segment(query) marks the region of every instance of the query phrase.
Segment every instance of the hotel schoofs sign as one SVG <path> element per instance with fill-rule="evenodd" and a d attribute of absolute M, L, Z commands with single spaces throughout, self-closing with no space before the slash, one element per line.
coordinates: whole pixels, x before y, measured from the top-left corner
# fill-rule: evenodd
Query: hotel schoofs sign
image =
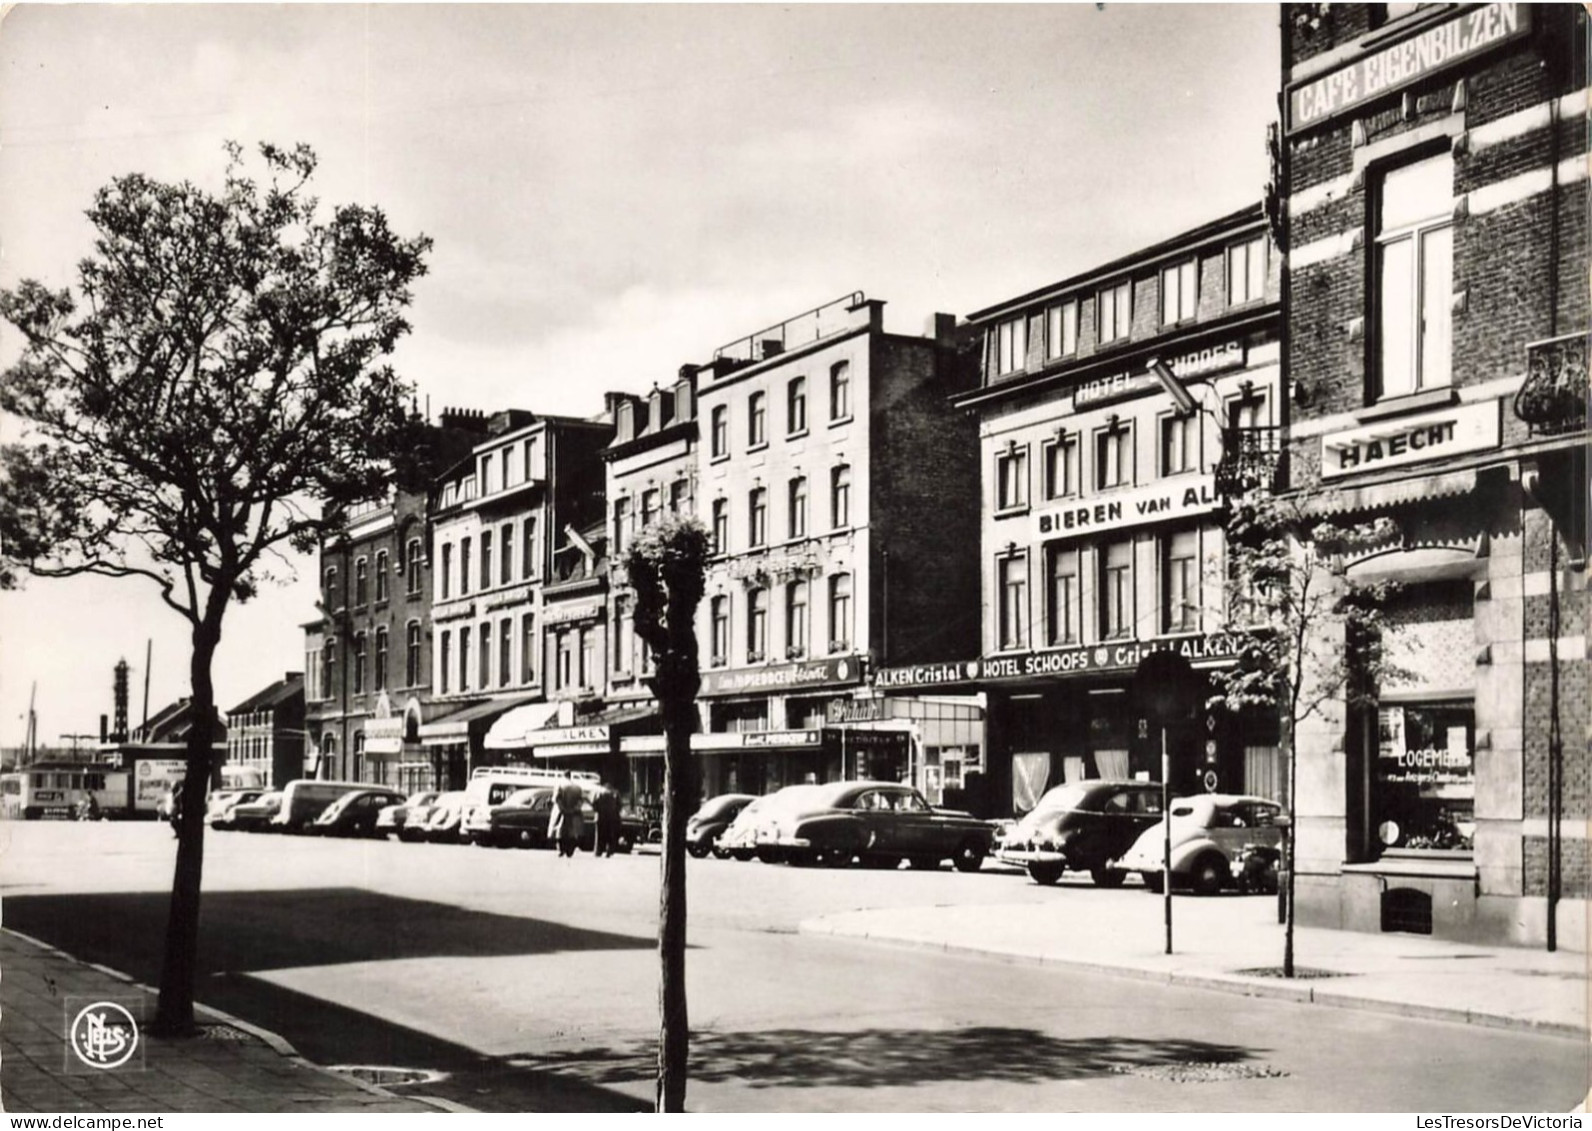
<path fill-rule="evenodd" d="M 1150 372 L 1120 372 L 1086 382 L 1073 390 L 1074 410 L 1123 400 L 1161 389 L 1161 382 Z M 1173 372 L 1184 380 L 1243 367 L 1246 363 L 1246 348 L 1239 341 L 1228 341 L 1216 345 L 1205 347 L 1171 359 L 1168 363 Z"/>
<path fill-rule="evenodd" d="M 1173 651 L 1197 666 L 1212 666 L 1238 658 L 1246 637 L 1238 633 L 1212 633 L 1146 641 L 1130 640 L 985 658 L 983 664 L 983 678 L 993 680 L 1052 675 L 1070 675 L 1127 671 L 1136 667 L 1143 658 L 1157 651 Z"/>
<path fill-rule="evenodd" d="M 1292 86 L 1288 94 L 1288 133 L 1293 133 L 1315 126 L 1360 105 L 1403 88 L 1474 57 L 1494 47 L 1530 34 L 1530 5 L 1514 3 L 1492 3 L 1465 10 L 1453 18 L 1360 57 L 1350 63 Z"/>

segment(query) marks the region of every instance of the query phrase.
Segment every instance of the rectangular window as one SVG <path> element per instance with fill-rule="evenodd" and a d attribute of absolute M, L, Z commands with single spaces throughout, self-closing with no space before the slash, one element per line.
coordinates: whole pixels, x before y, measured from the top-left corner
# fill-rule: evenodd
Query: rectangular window
<path fill-rule="evenodd" d="M 668 493 L 668 508 L 670 513 L 677 515 L 686 512 L 689 484 L 684 478 L 670 482 Z"/>
<path fill-rule="evenodd" d="M 555 689 L 562 690 L 573 686 L 575 675 L 575 645 L 574 634 L 568 630 L 557 632 L 556 641 Z"/>
<path fill-rule="evenodd" d="M 596 669 L 595 656 L 595 633 L 590 628 L 581 628 L 579 632 L 578 675 L 580 688 L 589 688 L 593 686 L 593 677 Z"/>
<path fill-rule="evenodd" d="M 849 361 L 839 361 L 832 366 L 830 372 L 830 421 L 837 421 L 849 418 L 851 414 L 850 381 L 849 376 Z"/>
<path fill-rule="evenodd" d="M 375 598 L 377 602 L 386 602 L 389 598 L 388 555 L 386 551 L 381 551 L 376 554 L 375 561 Z"/>
<path fill-rule="evenodd" d="M 1079 314 L 1078 302 L 1070 301 L 1050 306 L 1046 312 L 1046 356 L 1051 359 L 1076 355 L 1078 342 Z"/>
<path fill-rule="evenodd" d="M 1096 433 L 1095 484 L 1097 490 L 1131 484 L 1133 480 L 1133 459 L 1131 426 L 1119 424 Z"/>
<path fill-rule="evenodd" d="M 1131 636 L 1133 627 L 1132 608 L 1132 571 L 1133 543 L 1129 540 L 1106 545 L 1099 550 L 1099 617 L 1100 635 L 1102 639 L 1111 639 Z"/>
<path fill-rule="evenodd" d="M 640 526 L 644 529 L 650 526 L 660 516 L 660 491 L 656 488 L 648 488 L 643 491 L 641 501 Z"/>
<path fill-rule="evenodd" d="M 1379 187 L 1376 245 L 1376 381 L 1373 392 L 1376 399 L 1399 397 L 1451 384 L 1453 257 L 1453 158 L 1448 152 L 1387 171 Z"/>
<path fill-rule="evenodd" d="M 384 627 L 377 629 L 376 634 L 374 674 L 374 689 L 378 691 L 386 690 L 388 685 L 389 631 Z"/>
<path fill-rule="evenodd" d="M 612 669 L 617 674 L 627 673 L 630 669 L 631 655 L 633 650 L 634 622 L 630 599 L 621 597 L 615 604 L 612 652 Z"/>
<path fill-rule="evenodd" d="M 480 534 L 481 546 L 480 579 L 480 586 L 483 591 L 491 588 L 492 584 L 493 540 L 493 531 L 485 530 Z"/>
<path fill-rule="evenodd" d="M 357 633 L 354 639 L 354 657 L 353 690 L 354 694 L 362 694 L 366 689 L 367 638 L 365 633 Z"/>
<path fill-rule="evenodd" d="M 748 526 L 749 546 L 756 547 L 764 545 L 767 539 L 767 488 L 754 488 L 749 495 L 749 522 Z"/>
<path fill-rule="evenodd" d="M 997 488 L 996 506 L 998 510 L 1009 510 L 1026 506 L 1028 502 L 1027 448 L 1009 445 L 1006 450 L 997 453 L 995 472 Z"/>
<path fill-rule="evenodd" d="M 465 537 L 460 540 L 460 596 L 466 595 L 470 592 L 471 574 L 471 538 Z"/>
<path fill-rule="evenodd" d="M 713 553 L 722 555 L 728 552 L 729 528 L 728 500 L 723 498 L 713 500 L 712 509 L 712 527 Z"/>
<path fill-rule="evenodd" d="M 729 438 L 728 407 L 721 405 L 713 408 L 711 413 L 710 448 L 712 458 L 722 458 L 728 456 Z"/>
<path fill-rule="evenodd" d="M 367 560 L 362 557 L 355 560 L 355 606 L 365 606 L 368 602 L 368 567 Z"/>
<path fill-rule="evenodd" d="M 521 683 L 528 684 L 534 682 L 536 666 L 536 646 L 533 614 L 526 613 L 521 616 Z"/>
<path fill-rule="evenodd" d="M 796 659 L 806 656 L 808 648 L 808 622 L 807 618 L 808 590 L 806 581 L 797 581 L 789 584 L 786 590 L 785 633 L 787 648 L 787 658 Z"/>
<path fill-rule="evenodd" d="M 805 377 L 799 376 L 792 379 L 787 385 L 787 433 L 798 434 L 807 431 L 807 405 Z"/>
<path fill-rule="evenodd" d="M 1198 292 L 1198 264 L 1196 259 L 1162 269 L 1161 273 L 1162 325 L 1167 326 L 1192 319 L 1197 315 Z"/>
<path fill-rule="evenodd" d="M 423 551 L 421 540 L 416 537 L 408 541 L 406 549 L 406 593 L 410 596 L 418 596 L 421 592 L 422 579 Z"/>
<path fill-rule="evenodd" d="M 490 495 L 497 489 L 492 461 L 488 455 L 480 456 L 478 476 L 482 496 Z"/>
<path fill-rule="evenodd" d="M 539 478 L 538 474 L 536 444 L 535 437 L 524 439 L 523 446 L 523 454 L 524 476 L 526 482 L 532 482 Z"/>
<path fill-rule="evenodd" d="M 850 524 L 849 496 L 850 492 L 850 466 L 842 464 L 831 469 L 831 526 L 835 529 L 842 529 Z"/>
<path fill-rule="evenodd" d="M 766 395 L 760 391 L 750 395 L 748 402 L 748 424 L 747 441 L 749 447 L 757 447 L 766 444 Z"/>
<path fill-rule="evenodd" d="M 513 576 L 513 556 L 514 528 L 512 523 L 506 523 L 500 529 L 500 550 L 499 583 L 505 585 L 511 583 Z"/>
<path fill-rule="evenodd" d="M 1165 476 L 1196 470 L 1198 465 L 1198 432 L 1199 418 L 1196 414 L 1170 416 L 1161 418 L 1161 474 Z"/>
<path fill-rule="evenodd" d="M 850 574 L 835 574 L 828 579 L 828 619 L 829 651 L 834 652 L 843 651 L 850 646 L 852 639 L 852 623 L 851 600 L 852 583 Z"/>
<path fill-rule="evenodd" d="M 415 687 L 421 684 L 421 629 L 418 622 L 409 622 L 406 627 L 406 645 L 405 678 L 407 687 Z"/>
<path fill-rule="evenodd" d="M 448 694 L 450 690 L 451 656 L 451 633 L 445 630 L 440 635 L 440 660 L 438 666 L 440 689 L 441 694 Z"/>
<path fill-rule="evenodd" d="M 1067 645 L 1080 643 L 1081 637 L 1081 590 L 1079 570 L 1079 554 L 1076 548 L 1054 549 L 1049 550 L 1049 581 L 1050 597 L 1047 612 L 1047 640 L 1050 645 Z"/>
<path fill-rule="evenodd" d="M 1000 559 L 998 565 L 998 646 L 1002 651 L 1027 647 L 1027 562 L 1025 557 L 1013 556 Z"/>
<path fill-rule="evenodd" d="M 512 618 L 503 618 L 499 624 L 499 687 L 510 687 L 513 682 L 512 651 L 513 639 L 513 629 Z"/>
<path fill-rule="evenodd" d="M 537 523 L 535 517 L 528 516 L 522 521 L 521 536 L 522 543 L 521 554 L 521 564 L 522 576 L 527 579 L 531 578 L 535 571 L 536 557 L 536 535 Z"/>
<path fill-rule="evenodd" d="M 459 628 L 459 690 L 463 692 L 469 689 L 471 649 L 471 628 L 467 626 Z"/>
<path fill-rule="evenodd" d="M 510 485 L 511 469 L 511 451 L 508 447 L 500 450 L 501 486 L 506 489 Z"/>
<path fill-rule="evenodd" d="M 1099 291 L 1097 306 L 1098 341 L 1103 344 L 1127 338 L 1131 330 L 1131 282 L 1126 281 Z"/>
<path fill-rule="evenodd" d="M 490 622 L 482 622 L 480 626 L 480 637 L 478 669 L 479 688 L 485 690 L 491 686 L 492 664 L 492 627 Z"/>
<path fill-rule="evenodd" d="M 767 646 L 768 590 L 761 588 L 748 590 L 747 660 L 750 664 L 767 659 Z"/>
<path fill-rule="evenodd" d="M 790 480 L 788 487 L 788 537 L 793 539 L 805 537 L 807 533 L 807 483 L 805 477 L 797 477 Z"/>
<path fill-rule="evenodd" d="M 728 662 L 730 625 L 729 620 L 729 597 L 720 595 L 712 598 L 710 604 L 710 624 L 711 632 L 710 665 L 721 666 Z"/>
<path fill-rule="evenodd" d="M 630 498 L 624 497 L 615 500 L 612 505 L 613 520 L 611 537 L 613 554 L 616 559 L 622 555 L 627 545 L 627 530 L 630 508 Z"/>
<path fill-rule="evenodd" d="M 999 323 L 995 329 L 996 345 L 996 375 L 1008 374 L 1024 367 L 1026 360 L 1026 320 L 1020 316 Z"/>
<path fill-rule="evenodd" d="M 1267 251 L 1266 240 L 1261 236 L 1227 248 L 1226 260 L 1227 270 L 1228 304 L 1234 306 L 1263 299 L 1265 292 L 1267 265 Z"/>
<path fill-rule="evenodd" d="M 1189 530 L 1161 538 L 1162 632 L 1181 632 L 1194 631 L 1198 629 L 1201 598 L 1198 553 L 1198 532 Z"/>
<path fill-rule="evenodd" d="M 1078 490 L 1077 435 L 1061 433 L 1056 440 L 1044 447 L 1044 490 L 1046 499 L 1055 499 L 1076 494 Z"/>

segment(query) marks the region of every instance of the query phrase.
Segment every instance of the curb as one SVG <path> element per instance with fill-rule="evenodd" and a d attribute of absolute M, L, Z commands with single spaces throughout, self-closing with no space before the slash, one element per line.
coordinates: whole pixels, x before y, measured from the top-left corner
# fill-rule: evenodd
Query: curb
<path fill-rule="evenodd" d="M 800 922 L 797 933 L 1021 964 L 1059 967 L 1118 978 L 1181 986 L 1239 995 L 1399 1016 L 1413 1019 L 1462 1024 L 1586 1041 L 1589 1030 L 1572 1025 L 1462 1008 L 1443 1007 L 1360 996 L 1283 981 L 1233 974 L 1169 971 L 1075 959 L 1031 952 L 995 950 L 968 945 L 897 937 L 828 927 L 819 919 Z M 1346 977 L 1358 976 L 1353 972 L 1344 972 Z"/>
<path fill-rule="evenodd" d="M 290 1042 L 278 1034 L 221 1010 L 196 1001 L 193 1008 L 210 1020 L 239 1029 L 258 1039 L 275 1053 L 298 1066 L 331 1076 L 369 1094 L 397 1101 L 407 1100 L 432 1106 L 444 1111 L 475 1114 L 476 1110 L 449 1100 L 418 1095 L 402 1095 L 358 1079 L 335 1072 L 303 1057 Z M 44 941 L 11 928 L 0 926 L 0 932 L 73 964 L 91 969 L 136 988 L 147 994 L 158 995 L 158 990 L 139 981 L 124 972 L 104 965 L 83 960 Z"/>

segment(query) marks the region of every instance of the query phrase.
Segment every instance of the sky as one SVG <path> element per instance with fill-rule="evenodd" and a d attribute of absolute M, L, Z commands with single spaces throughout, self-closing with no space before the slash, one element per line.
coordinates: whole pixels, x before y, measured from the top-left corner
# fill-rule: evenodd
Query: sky
<path fill-rule="evenodd" d="M 382 207 L 397 232 L 435 240 L 395 362 L 428 406 L 598 415 L 604 390 L 643 392 L 737 338 L 856 290 L 886 301 L 886 329 L 917 334 L 936 310 L 963 315 L 1115 258 L 1258 200 L 1266 177 L 1265 136 L 1278 89 L 1277 8 L 1272 5 L 307 5 L 17 5 L 0 24 L 0 288 L 27 278 L 67 287 L 92 241 L 83 213 L 97 188 L 125 172 L 219 187 L 227 142 L 309 143 L 321 159 L 314 190 L 327 206 L 350 201 Z M 31 694 L 42 744 L 97 731 L 99 714 L 112 712 L 113 664 L 130 662 L 132 724 L 141 721 L 147 644 L 150 712 L 189 692 L 187 626 L 144 579 L 35 579 L 0 598 L 0 747 L 21 744 Z M 229 614 L 214 675 L 223 710 L 303 663 L 303 623 L 314 617 L 314 562 L 298 560 L 298 581 L 273 586 Z M 0 368 L 17 357 L 15 333 L 0 323 Z M 0 419 L 0 439 L 15 439 L 17 422 Z"/>

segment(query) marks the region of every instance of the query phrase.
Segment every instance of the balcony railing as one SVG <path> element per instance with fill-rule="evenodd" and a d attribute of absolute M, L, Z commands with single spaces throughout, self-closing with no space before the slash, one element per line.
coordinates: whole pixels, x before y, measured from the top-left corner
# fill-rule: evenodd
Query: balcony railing
<path fill-rule="evenodd" d="M 1228 427 L 1222 430 L 1222 456 L 1215 470 L 1215 486 L 1222 495 L 1230 497 L 1258 488 L 1272 489 L 1276 484 L 1284 452 L 1281 427 L 1276 425 Z"/>
<path fill-rule="evenodd" d="M 1514 410 L 1517 417 L 1526 423 L 1530 434 L 1550 436 L 1585 430 L 1587 426 L 1587 339 L 1584 332 L 1533 343 L 1527 345 L 1527 375 L 1514 400 Z"/>

